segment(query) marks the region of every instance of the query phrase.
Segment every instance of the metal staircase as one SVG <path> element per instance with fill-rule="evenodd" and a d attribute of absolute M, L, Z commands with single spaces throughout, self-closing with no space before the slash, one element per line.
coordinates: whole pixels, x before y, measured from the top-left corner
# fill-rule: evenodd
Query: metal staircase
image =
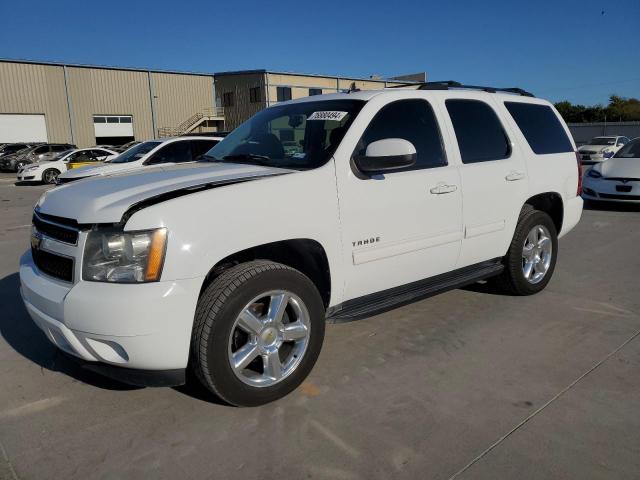
<path fill-rule="evenodd" d="M 158 128 L 158 135 L 160 138 L 184 135 L 192 131 L 207 120 L 219 120 L 224 121 L 224 109 L 221 107 L 205 107 L 175 127 L 162 127 Z"/>

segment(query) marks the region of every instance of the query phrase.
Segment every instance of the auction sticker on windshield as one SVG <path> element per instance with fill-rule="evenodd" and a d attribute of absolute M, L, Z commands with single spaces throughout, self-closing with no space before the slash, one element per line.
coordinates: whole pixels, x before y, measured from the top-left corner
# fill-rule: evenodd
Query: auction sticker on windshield
<path fill-rule="evenodd" d="M 318 111 L 311 114 L 306 120 L 325 120 L 340 121 L 349 113 L 342 111 Z"/>

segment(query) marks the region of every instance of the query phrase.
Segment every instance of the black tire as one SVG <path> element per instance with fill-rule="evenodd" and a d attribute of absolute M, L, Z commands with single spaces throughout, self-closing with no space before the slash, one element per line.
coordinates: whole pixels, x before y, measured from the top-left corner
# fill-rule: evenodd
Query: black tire
<path fill-rule="evenodd" d="M 257 406 L 279 399 L 298 387 L 311 371 L 319 355 L 324 338 L 325 318 L 325 308 L 318 290 L 308 277 L 290 267 L 269 261 L 256 260 L 231 267 L 219 275 L 202 293 L 197 306 L 191 343 L 190 365 L 200 382 L 209 390 L 227 403 L 237 406 Z M 302 359 L 290 375 L 274 385 L 259 387 L 248 385 L 239 379 L 232 369 L 228 356 L 229 342 L 235 320 L 246 305 L 259 295 L 275 289 L 287 290 L 298 296 L 306 306 L 310 319 L 309 343 Z"/>
<path fill-rule="evenodd" d="M 50 184 L 55 184 L 58 176 L 59 176 L 60 172 L 56 169 L 46 169 L 42 174 L 42 179 L 43 183 Z"/>
<path fill-rule="evenodd" d="M 498 289 L 507 294 L 521 296 L 532 295 L 541 291 L 547 286 L 554 272 L 558 251 L 558 243 L 556 227 L 549 215 L 544 212 L 526 206 L 521 213 L 512 241 L 503 262 L 505 267 L 503 273 L 495 279 L 495 284 Z M 523 258 L 522 253 L 524 244 L 528 234 L 536 225 L 542 225 L 548 230 L 552 244 L 551 261 L 544 277 L 537 283 L 532 283 L 526 279 L 523 270 Z"/>

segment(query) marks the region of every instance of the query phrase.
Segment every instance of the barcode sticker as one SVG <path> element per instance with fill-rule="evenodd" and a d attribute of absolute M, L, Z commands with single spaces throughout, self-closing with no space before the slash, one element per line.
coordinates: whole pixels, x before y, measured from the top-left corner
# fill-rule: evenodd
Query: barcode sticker
<path fill-rule="evenodd" d="M 340 121 L 349 113 L 342 111 L 318 111 L 311 114 L 306 120 L 323 120 Z"/>

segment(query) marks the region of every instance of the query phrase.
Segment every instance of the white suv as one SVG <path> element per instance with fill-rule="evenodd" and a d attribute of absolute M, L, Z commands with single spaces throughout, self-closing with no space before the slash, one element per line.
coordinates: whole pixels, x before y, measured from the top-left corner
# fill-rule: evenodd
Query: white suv
<path fill-rule="evenodd" d="M 426 83 L 418 89 L 405 88 L 323 95 L 282 103 L 257 113 L 212 149 L 204 162 L 91 179 L 66 185 L 45 193 L 34 210 L 31 248 L 20 260 L 21 293 L 30 315 L 59 348 L 85 361 L 88 368 L 137 385 L 172 385 L 184 383 L 186 368 L 192 369 L 207 388 L 232 405 L 260 405 L 283 396 L 299 385 L 312 369 L 323 343 L 325 322 L 357 319 L 439 292 L 492 277 L 505 292 L 522 296 L 542 291 L 553 274 L 558 252 L 557 239 L 576 226 L 581 214 L 579 162 L 567 127 L 551 104 L 514 88 L 505 92 L 447 83 Z"/>

